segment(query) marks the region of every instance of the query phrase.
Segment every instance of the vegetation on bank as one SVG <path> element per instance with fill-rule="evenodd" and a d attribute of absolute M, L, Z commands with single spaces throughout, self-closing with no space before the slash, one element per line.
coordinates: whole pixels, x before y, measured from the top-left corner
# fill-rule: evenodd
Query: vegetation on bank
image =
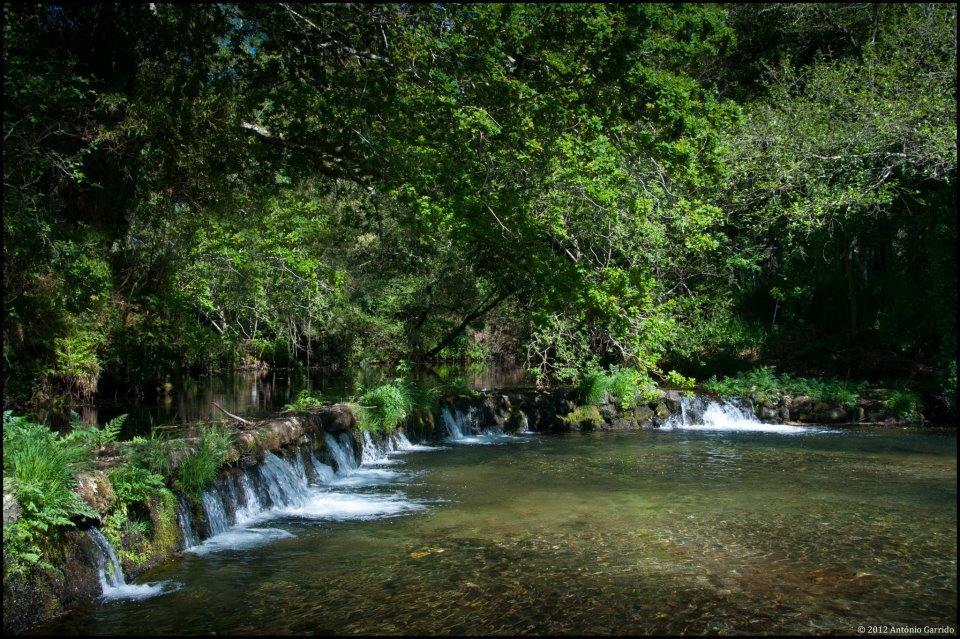
<path fill-rule="evenodd" d="M 380 4 L 132 4 L 37 3 L 4 5 L 4 402 L 23 412 L 56 398 L 90 395 L 105 387 L 147 393 L 172 372 L 263 360 L 275 366 L 488 357 L 518 360 L 543 382 L 572 382 L 611 366 L 649 376 L 668 369 L 700 378 L 773 362 L 800 374 L 809 369 L 862 378 L 921 375 L 937 380 L 951 402 L 956 381 L 956 6 L 949 4 Z M 387 428 L 404 403 L 398 395 L 381 390 L 370 422 Z"/>
<path fill-rule="evenodd" d="M 752 397 L 762 401 L 776 401 L 785 395 L 806 397 L 815 402 L 839 403 L 849 407 L 855 406 L 860 398 L 868 395 L 883 402 L 884 406 L 900 418 L 910 420 L 920 418 L 922 403 L 919 394 L 906 388 L 888 389 L 872 387 L 867 382 L 826 378 L 797 377 L 786 373 L 777 374 L 773 366 L 763 366 L 719 379 L 714 376 L 702 385 L 703 389 L 711 393 L 722 396 Z"/>
<path fill-rule="evenodd" d="M 147 560 L 159 544 L 171 544 L 178 531 L 167 529 L 176 518 L 169 516 L 176 507 L 174 488 L 195 499 L 212 483 L 222 465 L 229 460 L 231 437 L 224 429 L 213 426 L 201 428 L 195 442 L 165 438 L 154 433 L 148 438 L 136 437 L 128 441 L 116 441 L 125 415 L 99 428 L 75 420 L 69 433 L 61 436 L 48 427 L 7 411 L 3 423 L 4 492 L 11 494 L 16 501 L 17 521 L 4 524 L 4 553 L 6 570 L 21 572 L 35 565 L 48 566 L 51 544 L 81 519 L 102 520 L 101 529 L 117 550 L 122 560 L 139 563 Z M 80 497 L 78 483 L 81 479 L 95 486 L 85 491 L 98 501 L 95 507 Z M 180 458 L 179 470 L 172 475 L 170 463 L 175 456 Z M 105 470 L 108 482 L 103 482 L 97 474 Z"/>
<path fill-rule="evenodd" d="M 866 386 L 865 382 L 859 382 L 827 378 L 814 378 L 796 377 L 785 373 L 777 374 L 773 366 L 763 366 L 719 379 L 713 377 L 702 385 L 709 392 L 723 396 L 754 397 L 761 400 L 774 400 L 783 395 L 806 396 L 815 401 L 830 402 L 838 402 L 848 406 L 853 406 Z"/>

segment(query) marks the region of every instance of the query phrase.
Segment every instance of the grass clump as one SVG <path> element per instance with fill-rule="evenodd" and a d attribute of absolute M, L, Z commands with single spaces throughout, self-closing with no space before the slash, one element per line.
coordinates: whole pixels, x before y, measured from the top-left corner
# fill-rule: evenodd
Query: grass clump
<path fill-rule="evenodd" d="M 324 402 L 322 395 L 318 392 L 311 391 L 307 389 L 303 389 L 299 392 L 295 401 L 285 405 L 283 411 L 303 412 L 322 406 Z"/>
<path fill-rule="evenodd" d="M 398 379 L 396 382 L 379 386 L 366 392 L 360 396 L 357 408 L 358 420 L 361 429 L 371 432 L 393 432 L 404 422 L 414 409 L 414 400 L 411 388 Z"/>
<path fill-rule="evenodd" d="M 891 392 L 888 398 L 883 402 L 885 407 L 895 414 L 901 419 L 911 421 L 921 420 L 922 416 L 921 412 L 922 404 L 920 397 L 914 392 L 904 389 L 899 389 Z"/>
<path fill-rule="evenodd" d="M 774 400 L 785 394 L 809 397 L 815 401 L 830 402 L 839 402 L 848 406 L 853 406 L 865 388 L 865 383 L 831 378 L 811 378 L 797 377 L 784 373 L 778 375 L 773 366 L 764 366 L 720 379 L 713 377 L 703 385 L 708 392 L 726 396 L 752 396 L 763 401 Z"/>
<path fill-rule="evenodd" d="M 230 433 L 216 426 L 209 426 L 201 429 L 198 444 L 192 453 L 182 460 L 177 475 L 176 481 L 181 491 L 198 500 L 206 488 L 211 485 L 231 448 L 232 440 Z"/>
<path fill-rule="evenodd" d="M 594 406 L 604 403 L 608 394 L 625 410 L 633 407 L 640 401 L 648 401 L 654 398 L 655 394 L 654 385 L 648 376 L 632 368 L 619 368 L 613 367 L 606 372 L 596 371 L 586 374 L 581 381 L 580 390 L 585 404 Z"/>
<path fill-rule="evenodd" d="M 4 528 L 3 543 L 5 557 L 10 560 L 9 570 L 22 571 L 34 564 L 49 565 L 43 557 L 48 540 L 62 529 L 73 526 L 73 518 L 80 516 L 97 517 L 96 511 L 80 498 L 73 490 L 76 484 L 75 472 L 84 465 L 88 449 L 81 442 L 60 437 L 45 426 L 33 422 L 23 417 L 14 417 L 9 410 L 3 414 L 3 488 L 12 492 L 20 508 L 19 520 Z"/>

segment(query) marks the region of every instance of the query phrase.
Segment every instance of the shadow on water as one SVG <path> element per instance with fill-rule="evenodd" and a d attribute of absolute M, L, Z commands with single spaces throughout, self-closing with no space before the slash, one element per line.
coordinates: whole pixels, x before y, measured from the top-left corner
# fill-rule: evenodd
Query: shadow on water
<path fill-rule="evenodd" d="M 169 427 L 223 418 L 212 405 L 214 401 L 231 413 L 250 418 L 278 414 L 285 405 L 294 401 L 301 390 L 320 393 L 324 399 L 333 402 L 342 401 L 350 397 L 359 385 L 369 387 L 392 379 L 395 375 L 392 367 L 371 366 L 341 373 L 318 369 L 278 369 L 264 371 L 241 371 L 181 376 L 171 380 L 168 393 L 161 390 L 150 396 L 139 399 L 119 396 L 97 398 L 92 402 L 71 407 L 83 422 L 102 424 L 121 414 L 128 415 L 121 434 L 123 438 L 146 434 L 154 427 Z M 493 367 L 486 365 L 462 365 L 447 364 L 415 369 L 412 374 L 418 381 L 433 383 L 449 382 L 455 380 L 472 388 L 504 387 L 523 384 L 523 370 L 513 367 Z M 69 413 L 46 413 L 38 416 L 60 431 L 69 429 Z"/>

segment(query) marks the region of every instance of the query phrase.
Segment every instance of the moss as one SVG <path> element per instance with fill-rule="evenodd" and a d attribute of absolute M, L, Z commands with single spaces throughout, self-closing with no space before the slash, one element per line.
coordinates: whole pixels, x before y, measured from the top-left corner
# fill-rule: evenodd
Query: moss
<path fill-rule="evenodd" d="M 579 406 L 560 419 L 569 425 L 584 430 L 590 430 L 601 427 L 604 422 L 597 406 L 593 405 Z"/>
<path fill-rule="evenodd" d="M 152 539 L 153 555 L 163 557 L 174 554 L 181 547 L 182 533 L 177 520 L 177 499 L 171 491 L 163 491 L 156 499 L 155 505 L 151 513 L 154 533 Z"/>

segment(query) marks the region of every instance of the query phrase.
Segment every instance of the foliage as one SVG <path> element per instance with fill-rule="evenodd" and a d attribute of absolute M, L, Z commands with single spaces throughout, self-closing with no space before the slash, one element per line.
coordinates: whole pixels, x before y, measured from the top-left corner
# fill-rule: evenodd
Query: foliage
<path fill-rule="evenodd" d="M 751 396 L 761 400 L 777 399 L 780 395 L 806 396 L 815 401 L 830 402 L 839 402 L 849 406 L 853 406 L 867 385 L 863 382 L 857 382 L 828 378 L 811 378 L 797 377 L 784 373 L 777 375 L 773 366 L 762 366 L 734 375 L 719 379 L 713 377 L 703 385 L 704 389 L 712 393 L 725 396 Z"/>
<path fill-rule="evenodd" d="M 651 379 L 646 375 L 634 369 L 622 369 L 613 367 L 607 372 L 593 372 L 586 375 L 580 382 L 580 391 L 584 398 L 584 403 L 588 405 L 598 405 L 606 401 L 607 396 L 618 402 L 622 409 L 632 408 L 639 402 L 649 401 L 655 397 L 655 390 Z"/>
<path fill-rule="evenodd" d="M 700 377 L 781 361 L 806 370 L 870 378 L 919 370 L 949 380 L 956 336 L 956 7 L 946 4 L 369 4 L 100 4 L 5 4 L 4 10 L 4 355 L 11 373 L 3 393 L 20 409 L 34 408 L 54 398 L 91 396 L 107 384 L 140 392 L 174 370 L 229 367 L 252 357 L 278 366 L 496 357 L 521 360 L 540 383 L 573 382 L 609 365 L 657 376 L 662 369 Z"/>
<path fill-rule="evenodd" d="M 203 491 L 211 485 L 224 462 L 232 444 L 232 438 L 229 432 L 216 426 L 208 426 L 201 428 L 191 453 L 181 460 L 176 479 L 176 484 L 182 492 L 198 500 L 200 499 Z"/>
<path fill-rule="evenodd" d="M 47 564 L 44 553 L 46 545 L 64 528 L 73 526 L 74 517 L 92 517 L 98 514 L 73 491 L 76 480 L 74 474 L 83 460 L 84 451 L 82 447 L 57 436 L 46 427 L 21 417 L 14 417 L 11 411 L 5 411 L 3 420 L 3 442 L 4 488 L 12 490 L 20 509 L 20 518 L 10 526 L 4 525 L 4 556 L 10 558 L 12 570 L 23 570 L 35 563 Z"/>
<path fill-rule="evenodd" d="M 888 398 L 884 400 L 884 406 L 890 410 L 901 419 L 912 421 L 923 419 L 921 414 L 922 403 L 920 397 L 914 392 L 904 389 L 896 389 L 891 392 Z"/>
<path fill-rule="evenodd" d="M 396 380 L 394 383 L 382 385 L 368 391 L 360 396 L 358 406 L 358 422 L 362 429 L 373 432 L 392 432 L 402 425 L 414 408 L 411 389 L 400 380 Z"/>
<path fill-rule="evenodd" d="M 309 410 L 323 405 L 323 401 L 322 394 L 318 392 L 314 392 L 307 389 L 302 389 L 298 394 L 297 398 L 294 402 L 286 404 L 283 410 L 290 411 L 300 412 Z"/>
<path fill-rule="evenodd" d="M 89 424 L 76 419 L 71 422 L 70 432 L 66 435 L 65 440 L 71 443 L 75 442 L 92 450 L 97 450 L 115 442 L 119 436 L 127 415 L 123 414 L 106 423 L 102 428 L 94 424 Z"/>
<path fill-rule="evenodd" d="M 670 370 L 664 378 L 664 380 L 667 385 L 685 390 L 692 390 L 696 385 L 696 380 L 692 377 L 687 377 L 674 370 Z"/>

